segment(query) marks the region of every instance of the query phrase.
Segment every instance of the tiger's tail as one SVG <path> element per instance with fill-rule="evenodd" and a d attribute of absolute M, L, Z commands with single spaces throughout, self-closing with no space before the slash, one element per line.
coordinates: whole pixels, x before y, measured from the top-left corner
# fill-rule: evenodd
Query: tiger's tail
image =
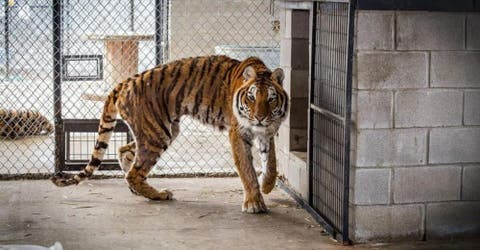
<path fill-rule="evenodd" d="M 74 175 L 61 172 L 56 173 L 53 177 L 50 178 L 53 183 L 57 186 L 67 186 L 75 184 L 75 185 L 92 176 L 93 172 L 98 169 L 102 161 L 108 146 L 112 134 L 116 124 L 116 119 L 118 112 L 116 105 L 118 95 L 123 83 L 119 83 L 108 96 L 105 102 L 99 125 L 98 136 L 91 158 L 87 166 L 79 173 Z"/>

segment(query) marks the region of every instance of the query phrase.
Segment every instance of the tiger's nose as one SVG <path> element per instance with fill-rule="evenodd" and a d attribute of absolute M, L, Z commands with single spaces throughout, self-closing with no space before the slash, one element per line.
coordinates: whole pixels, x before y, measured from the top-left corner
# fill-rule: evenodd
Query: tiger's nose
<path fill-rule="evenodd" d="M 266 116 L 261 114 L 255 114 L 254 116 L 258 122 L 260 122 L 264 120 Z"/>

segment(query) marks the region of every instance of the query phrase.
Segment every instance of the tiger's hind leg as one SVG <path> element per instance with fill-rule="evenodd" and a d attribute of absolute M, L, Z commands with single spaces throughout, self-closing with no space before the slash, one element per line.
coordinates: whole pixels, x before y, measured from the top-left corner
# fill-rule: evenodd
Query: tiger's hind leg
<path fill-rule="evenodd" d="M 133 167 L 131 167 L 127 174 L 126 179 L 132 192 L 143 196 L 149 199 L 154 200 L 167 200 L 172 199 L 173 195 L 169 190 L 163 189 L 159 191 L 151 186 L 146 182 L 147 176 L 151 169 L 156 164 L 157 160 L 166 148 L 164 149 L 160 149 L 156 146 L 142 145 L 137 145 L 136 156 L 134 162 Z"/>
<path fill-rule="evenodd" d="M 136 146 L 135 141 L 133 141 L 123 146 L 118 149 L 118 159 L 121 167 L 125 173 L 129 173 L 128 172 L 132 166 L 134 161 L 136 149 Z"/>

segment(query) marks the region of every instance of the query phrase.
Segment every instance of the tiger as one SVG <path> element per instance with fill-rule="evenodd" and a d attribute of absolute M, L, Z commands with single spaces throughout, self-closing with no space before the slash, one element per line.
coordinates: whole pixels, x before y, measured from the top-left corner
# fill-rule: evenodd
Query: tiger
<path fill-rule="evenodd" d="M 51 179 L 56 186 L 75 185 L 90 177 L 101 163 L 116 123 L 118 114 L 128 126 L 134 138 L 132 142 L 118 149 L 119 164 L 126 173 L 125 178 L 132 193 L 154 200 L 172 200 L 173 194 L 167 189 L 157 190 L 146 182 L 148 173 L 178 135 L 180 131 L 179 123 L 182 116 L 186 115 L 222 130 L 227 129 L 235 166 L 243 186 L 243 196 L 242 211 L 248 213 L 262 213 L 268 211 L 261 193 L 268 194 L 274 188 L 277 174 L 274 137 L 288 114 L 289 98 L 283 87 L 284 72 L 280 67 L 272 72 L 258 57 L 250 57 L 242 61 L 221 55 L 185 58 L 155 67 L 138 74 L 117 84 L 109 94 L 105 102 L 99 125 L 97 140 L 89 163 L 81 172 L 75 175 L 61 172 L 55 174 Z M 252 146 L 255 143 L 259 150 L 262 168 L 259 179 L 253 165 Z"/>
<path fill-rule="evenodd" d="M 37 111 L 31 110 L 22 110 L 0 109 L 0 138 L 13 140 L 29 136 L 40 135 L 49 135 L 54 131 L 54 127 L 47 118 Z"/>

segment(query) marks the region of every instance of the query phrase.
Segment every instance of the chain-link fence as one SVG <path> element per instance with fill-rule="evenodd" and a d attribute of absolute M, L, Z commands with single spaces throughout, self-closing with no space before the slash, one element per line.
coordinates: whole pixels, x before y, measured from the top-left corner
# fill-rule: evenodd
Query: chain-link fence
<path fill-rule="evenodd" d="M 273 0 L 117 0 L 101 1 L 79 0 L 4 0 L 0 9 L 0 81 L 0 149 L 0 176 L 8 176 L 22 174 L 48 174 L 58 170 L 73 170 L 85 164 L 89 158 L 95 142 L 97 126 L 106 94 L 114 84 L 129 76 L 162 63 L 185 57 L 212 54 L 224 54 L 240 59 L 250 56 L 259 56 L 271 67 L 277 67 L 279 59 L 279 27 Z M 235 171 L 226 134 L 184 117 L 181 123 L 181 134 L 167 151 L 152 172 L 161 175 L 204 174 L 229 174 Z M 120 125 L 113 137 L 106 158 L 105 169 L 116 170 L 116 149 L 132 139 Z M 56 132 L 51 132 L 46 128 L 39 129 L 34 127 L 47 126 L 55 125 Z M 35 123 L 38 119 L 49 120 L 43 124 Z M 102 173 L 114 174 L 120 172 L 110 171 Z"/>

